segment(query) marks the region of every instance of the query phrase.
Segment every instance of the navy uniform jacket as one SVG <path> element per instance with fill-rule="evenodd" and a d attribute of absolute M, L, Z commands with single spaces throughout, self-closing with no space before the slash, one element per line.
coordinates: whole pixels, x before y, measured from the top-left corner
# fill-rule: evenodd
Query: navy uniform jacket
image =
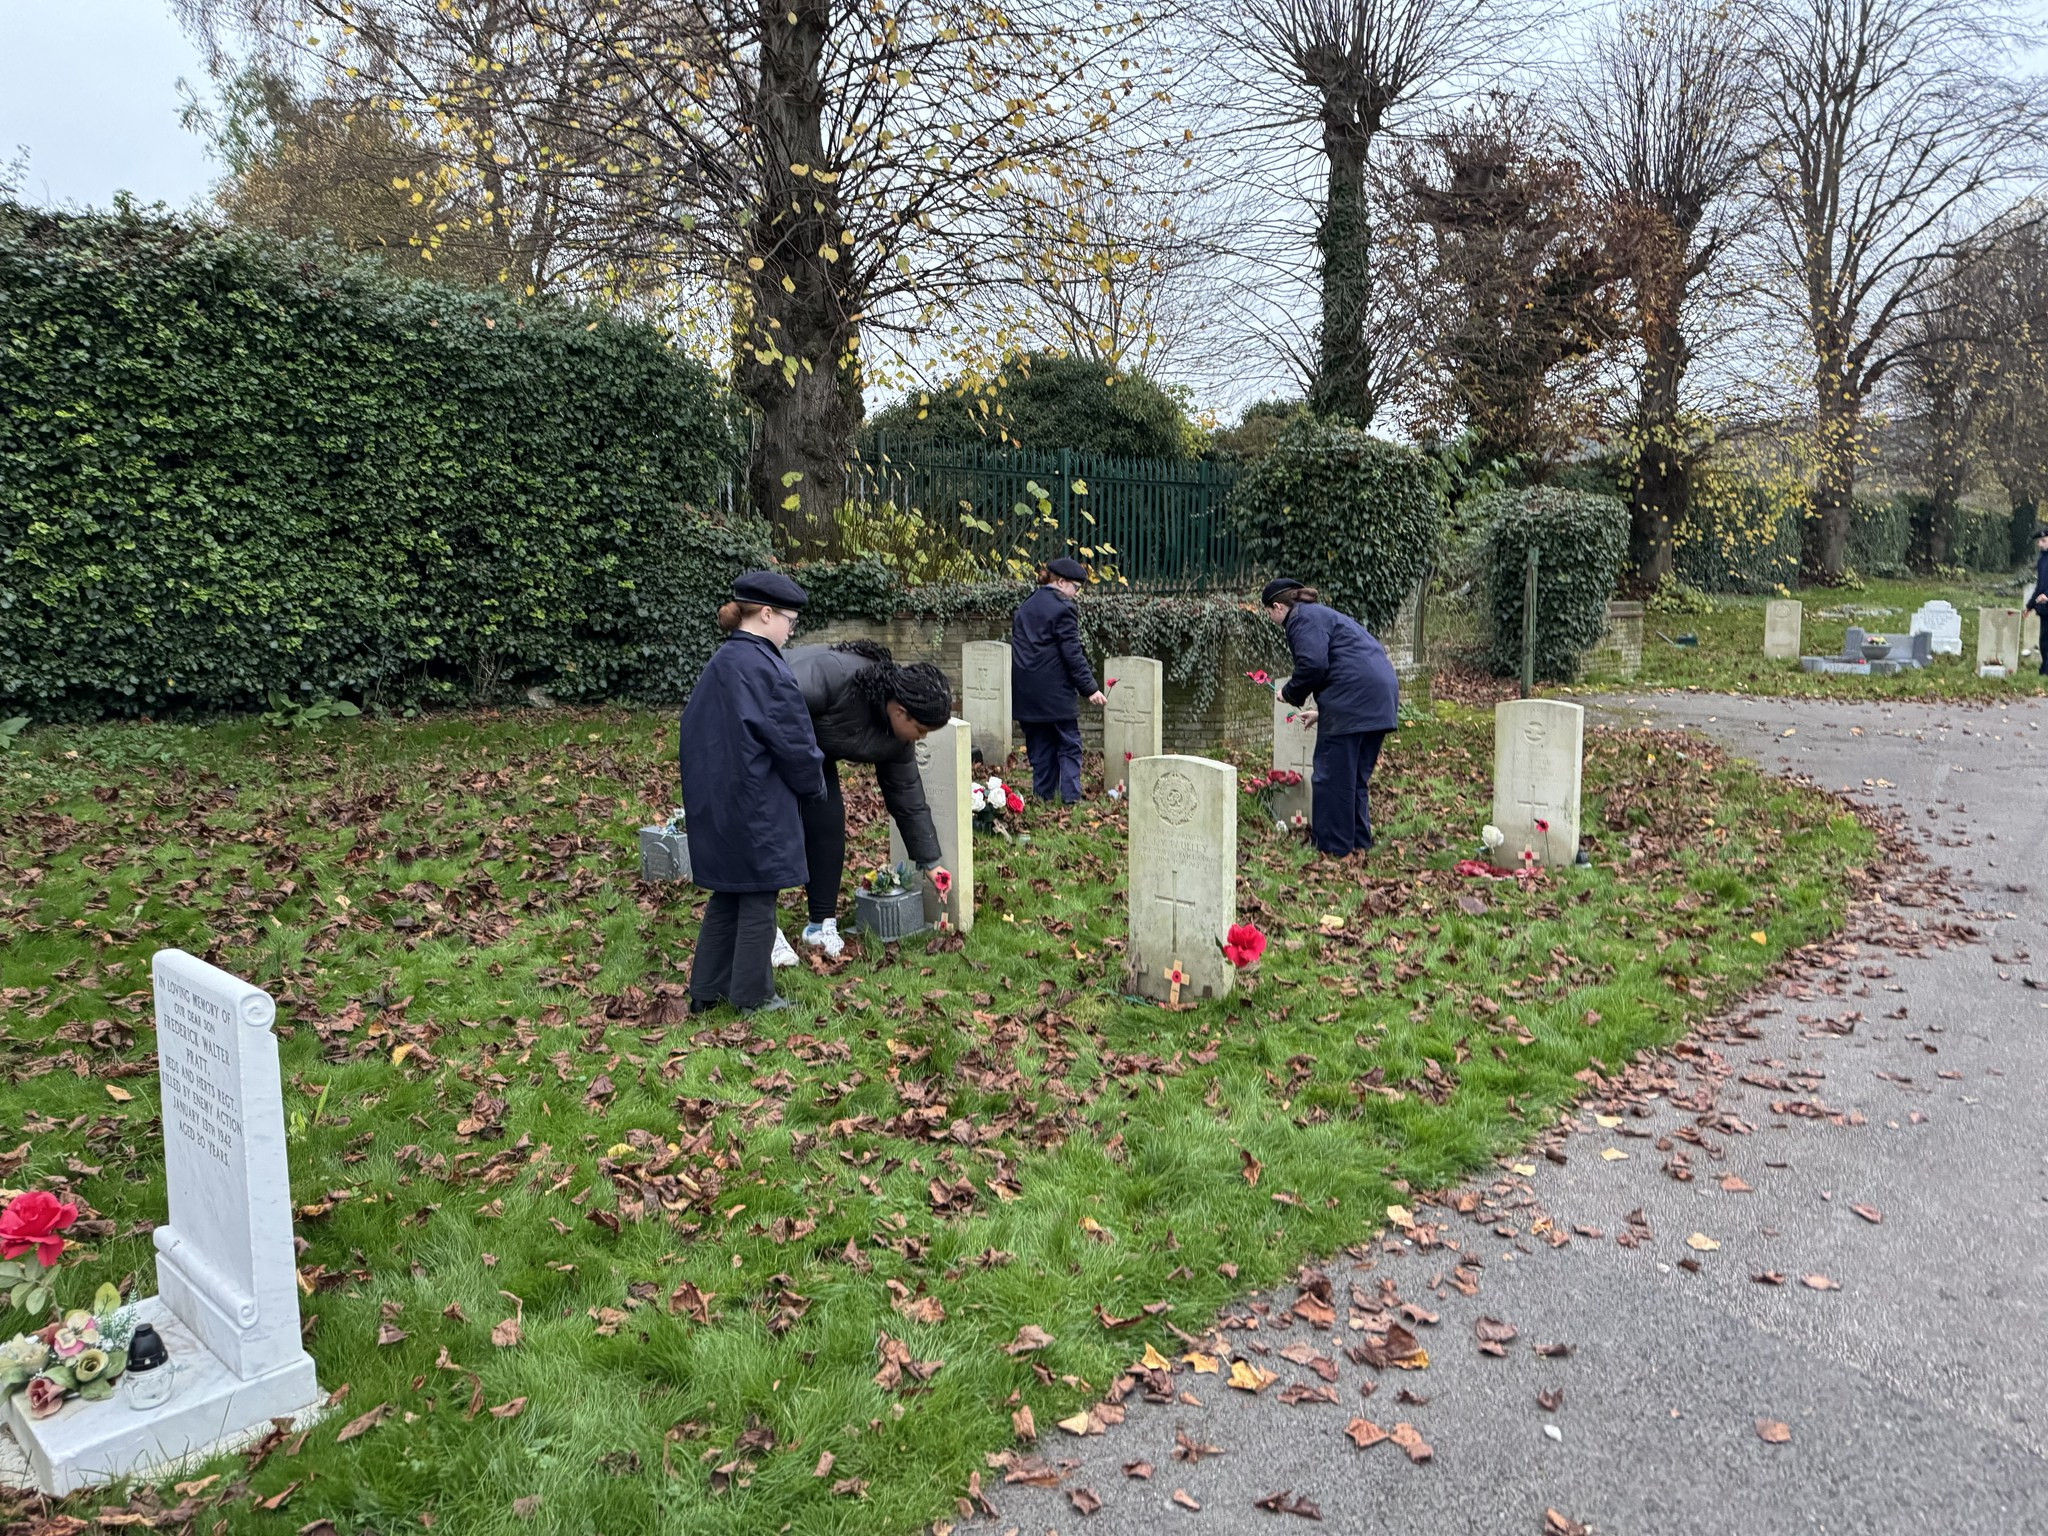
<path fill-rule="evenodd" d="M 1355 620 L 1321 603 L 1293 605 L 1283 627 L 1294 659 L 1294 672 L 1279 693 L 1289 705 L 1303 706 L 1313 694 L 1319 717 L 1316 725 L 1320 736 L 1391 730 L 1397 725 L 1398 686 L 1393 667 L 1382 645 Z"/>
<path fill-rule="evenodd" d="M 2035 602 L 2048 595 L 2048 551 L 2038 555 L 2034 596 Z"/>
<path fill-rule="evenodd" d="M 920 865 L 936 864 L 941 858 L 939 841 L 923 788 L 914 746 L 895 736 L 885 710 L 878 710 L 855 685 L 854 678 L 872 662 L 857 653 L 838 651 L 827 645 L 792 647 L 783 656 L 797 682 L 810 715 L 818 746 L 828 760 L 873 763 L 884 805 L 900 830 L 909 856 Z"/>
<path fill-rule="evenodd" d="M 725 639 L 700 676 L 681 717 L 679 762 L 686 828 L 694 883 L 709 890 L 741 893 L 779 890 L 804 885 L 808 871 L 798 802 L 825 795 L 821 755 L 798 683 L 773 643 L 742 630 Z"/>
<path fill-rule="evenodd" d="M 1076 603 L 1049 584 L 1041 586 L 1016 609 L 1012 635 L 1012 715 L 1019 722 L 1046 722 L 1076 719 L 1078 712 L 1077 697 L 1091 697 L 1099 688 L 1081 646 Z"/>

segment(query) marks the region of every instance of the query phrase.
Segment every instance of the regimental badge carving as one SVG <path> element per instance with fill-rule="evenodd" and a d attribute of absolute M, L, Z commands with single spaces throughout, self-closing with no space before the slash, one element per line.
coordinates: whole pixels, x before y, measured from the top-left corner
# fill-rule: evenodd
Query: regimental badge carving
<path fill-rule="evenodd" d="M 1185 825 L 1193 816 L 1198 805 L 1198 795 L 1192 780 L 1184 773 L 1170 770 L 1161 774 L 1155 782 L 1152 791 L 1152 806 L 1162 821 L 1171 826 Z"/>
<path fill-rule="evenodd" d="M 1532 717 L 1525 721 L 1522 732 L 1525 742 L 1532 747 L 1541 747 L 1546 743 L 1548 735 L 1547 724 L 1539 718 Z"/>
<path fill-rule="evenodd" d="M 928 741 L 920 740 L 914 745 L 914 755 L 917 766 L 921 771 L 930 767 L 932 760 L 932 751 Z"/>

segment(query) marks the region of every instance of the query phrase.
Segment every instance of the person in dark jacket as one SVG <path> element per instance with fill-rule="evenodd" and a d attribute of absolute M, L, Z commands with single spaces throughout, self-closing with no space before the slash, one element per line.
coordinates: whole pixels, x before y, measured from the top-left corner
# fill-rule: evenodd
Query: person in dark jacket
<path fill-rule="evenodd" d="M 800 688 L 781 654 L 807 596 L 800 586 L 778 572 L 750 572 L 737 579 L 717 618 L 727 636 L 700 676 L 680 719 L 679 767 L 693 882 L 709 891 L 689 984 L 692 1013 L 725 1001 L 749 1011 L 790 1006 L 774 992 L 771 967 L 777 892 L 806 880 L 802 805 L 826 796 L 823 760 Z"/>
<path fill-rule="evenodd" d="M 1300 706 L 1314 698 L 1314 708 L 1304 710 L 1299 724 L 1319 728 L 1311 775 L 1313 835 L 1318 849 L 1335 858 L 1372 848 L 1369 788 L 1385 736 L 1397 725 L 1398 683 L 1384 647 L 1357 621 L 1322 604 L 1314 590 L 1288 576 L 1268 582 L 1261 599 L 1272 618 L 1283 626 L 1294 661 L 1293 674 L 1278 692 L 1288 704 Z"/>
<path fill-rule="evenodd" d="M 1012 635 L 1012 713 L 1021 728 L 1037 798 L 1075 803 L 1081 796 L 1082 745 L 1078 722 L 1077 696 L 1100 708 L 1106 703 L 1081 646 L 1076 598 L 1089 573 L 1078 561 L 1063 557 L 1051 560 L 1043 570 L 1039 587 L 1016 611 Z"/>
<path fill-rule="evenodd" d="M 2048 637 L 2048 526 L 2037 526 L 2035 537 L 2037 552 L 2036 582 L 2028 606 L 2042 619 L 2042 634 Z M 2048 677 L 2048 641 L 2039 645 L 2040 662 L 2039 672 Z M 2018 658 L 2014 658 L 2016 671 Z"/>
<path fill-rule="evenodd" d="M 838 769 L 840 761 L 873 763 L 883 802 L 898 828 L 910 858 L 927 873 L 940 868 L 941 850 L 916 759 L 915 745 L 951 718 L 953 695 L 944 674 L 931 662 L 898 666 L 887 649 L 871 641 L 852 641 L 828 646 L 803 646 L 786 651 L 785 659 L 801 691 L 824 761 L 825 798 L 805 804 L 803 816 L 807 869 L 808 920 L 802 941 L 836 959 L 844 947 L 835 922 L 846 851 L 845 810 Z M 777 934 L 776 963 L 795 963 L 795 952 Z"/>

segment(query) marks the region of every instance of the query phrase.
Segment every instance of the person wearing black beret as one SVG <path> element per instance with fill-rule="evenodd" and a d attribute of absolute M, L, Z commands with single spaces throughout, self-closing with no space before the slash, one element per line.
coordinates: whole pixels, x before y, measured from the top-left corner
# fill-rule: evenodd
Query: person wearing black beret
<path fill-rule="evenodd" d="M 688 985 L 693 1013 L 727 1001 L 744 1010 L 776 1010 L 790 1005 L 775 993 L 771 970 L 777 893 L 807 879 L 802 806 L 826 796 L 823 760 L 801 689 L 781 654 L 807 596 L 798 584 L 778 572 L 760 571 L 738 577 L 717 621 L 727 636 L 698 679 L 680 720 L 679 767 L 693 882 L 709 891 Z"/>
<path fill-rule="evenodd" d="M 1313 697 L 1315 707 L 1302 709 L 1296 721 L 1300 728 L 1318 727 L 1311 777 L 1312 834 L 1317 848 L 1330 857 L 1342 857 L 1373 847 L 1368 790 L 1386 734 L 1397 726 L 1398 682 L 1383 646 L 1357 621 L 1322 604 L 1316 592 L 1297 579 L 1283 576 L 1268 582 L 1261 594 L 1261 603 L 1285 631 L 1294 662 L 1293 674 L 1278 692 L 1288 705 L 1303 706 Z"/>
<path fill-rule="evenodd" d="M 1041 572 L 1039 588 L 1015 611 L 1012 635 L 1012 713 L 1021 728 L 1037 798 L 1074 803 L 1080 799 L 1082 750 L 1076 698 L 1085 698 L 1098 708 L 1106 703 L 1081 646 L 1076 600 L 1080 586 L 1089 578 L 1085 567 L 1068 557 L 1051 559 Z"/>
<path fill-rule="evenodd" d="M 2037 551 L 2037 568 L 2034 588 L 2028 600 L 2028 607 L 2042 620 L 2042 633 L 2048 636 L 2048 525 L 2036 527 L 2034 535 Z M 2042 675 L 2048 676 L 2048 642 L 2039 645 L 2040 662 L 2039 669 Z M 2013 659 L 2017 671 L 2017 658 Z"/>

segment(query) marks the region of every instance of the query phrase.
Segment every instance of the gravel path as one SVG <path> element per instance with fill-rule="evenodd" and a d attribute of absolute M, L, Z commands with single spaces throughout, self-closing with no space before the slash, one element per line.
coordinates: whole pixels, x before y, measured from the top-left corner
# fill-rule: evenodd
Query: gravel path
<path fill-rule="evenodd" d="M 1279 1379 L 1255 1396 L 1179 1364 L 1161 1403 L 1130 1394 L 1123 1423 L 1080 1439 L 1046 1426 L 1038 1449 L 1057 1486 L 984 1480 L 1000 1518 L 967 1528 L 1028 1533 L 1307 1530 L 1309 1520 L 1254 1507 L 1283 1489 L 1339 1531 L 1568 1533 L 2043 1532 L 2048 1520 L 2048 989 L 2048 842 L 2048 711 L 2033 701 L 1998 709 L 1650 694 L 1599 701 L 1592 721 L 1696 728 L 1754 761 L 1894 813 L 1935 865 L 1902 872 L 1808 971 L 1592 1101 L 1541 1151 L 1466 1192 L 1467 1211 L 1418 1206 L 1419 1242 L 1392 1239 L 1325 1265 L 1335 1326 L 1319 1330 L 1293 1288 L 1249 1299 L 1215 1342 Z M 1346 1355 L 1377 1336 L 1350 1323 L 1407 1326 L 1431 1356 L 1428 1370 L 1373 1369 Z M 1412 1427 L 1434 1454 L 1415 1463 L 1391 1440 L 1358 1449 L 1344 1432 L 1352 1419 Z M 1500 1358 L 1479 1352 L 1480 1317 L 1514 1327 Z M 1279 1400 L 1294 1386 L 1334 1389 L 1336 1402 Z M 1175 1460 L 1176 1434 L 1220 1452 Z M 1537 1343 L 1570 1345 L 1569 1356 L 1538 1355 Z"/>

